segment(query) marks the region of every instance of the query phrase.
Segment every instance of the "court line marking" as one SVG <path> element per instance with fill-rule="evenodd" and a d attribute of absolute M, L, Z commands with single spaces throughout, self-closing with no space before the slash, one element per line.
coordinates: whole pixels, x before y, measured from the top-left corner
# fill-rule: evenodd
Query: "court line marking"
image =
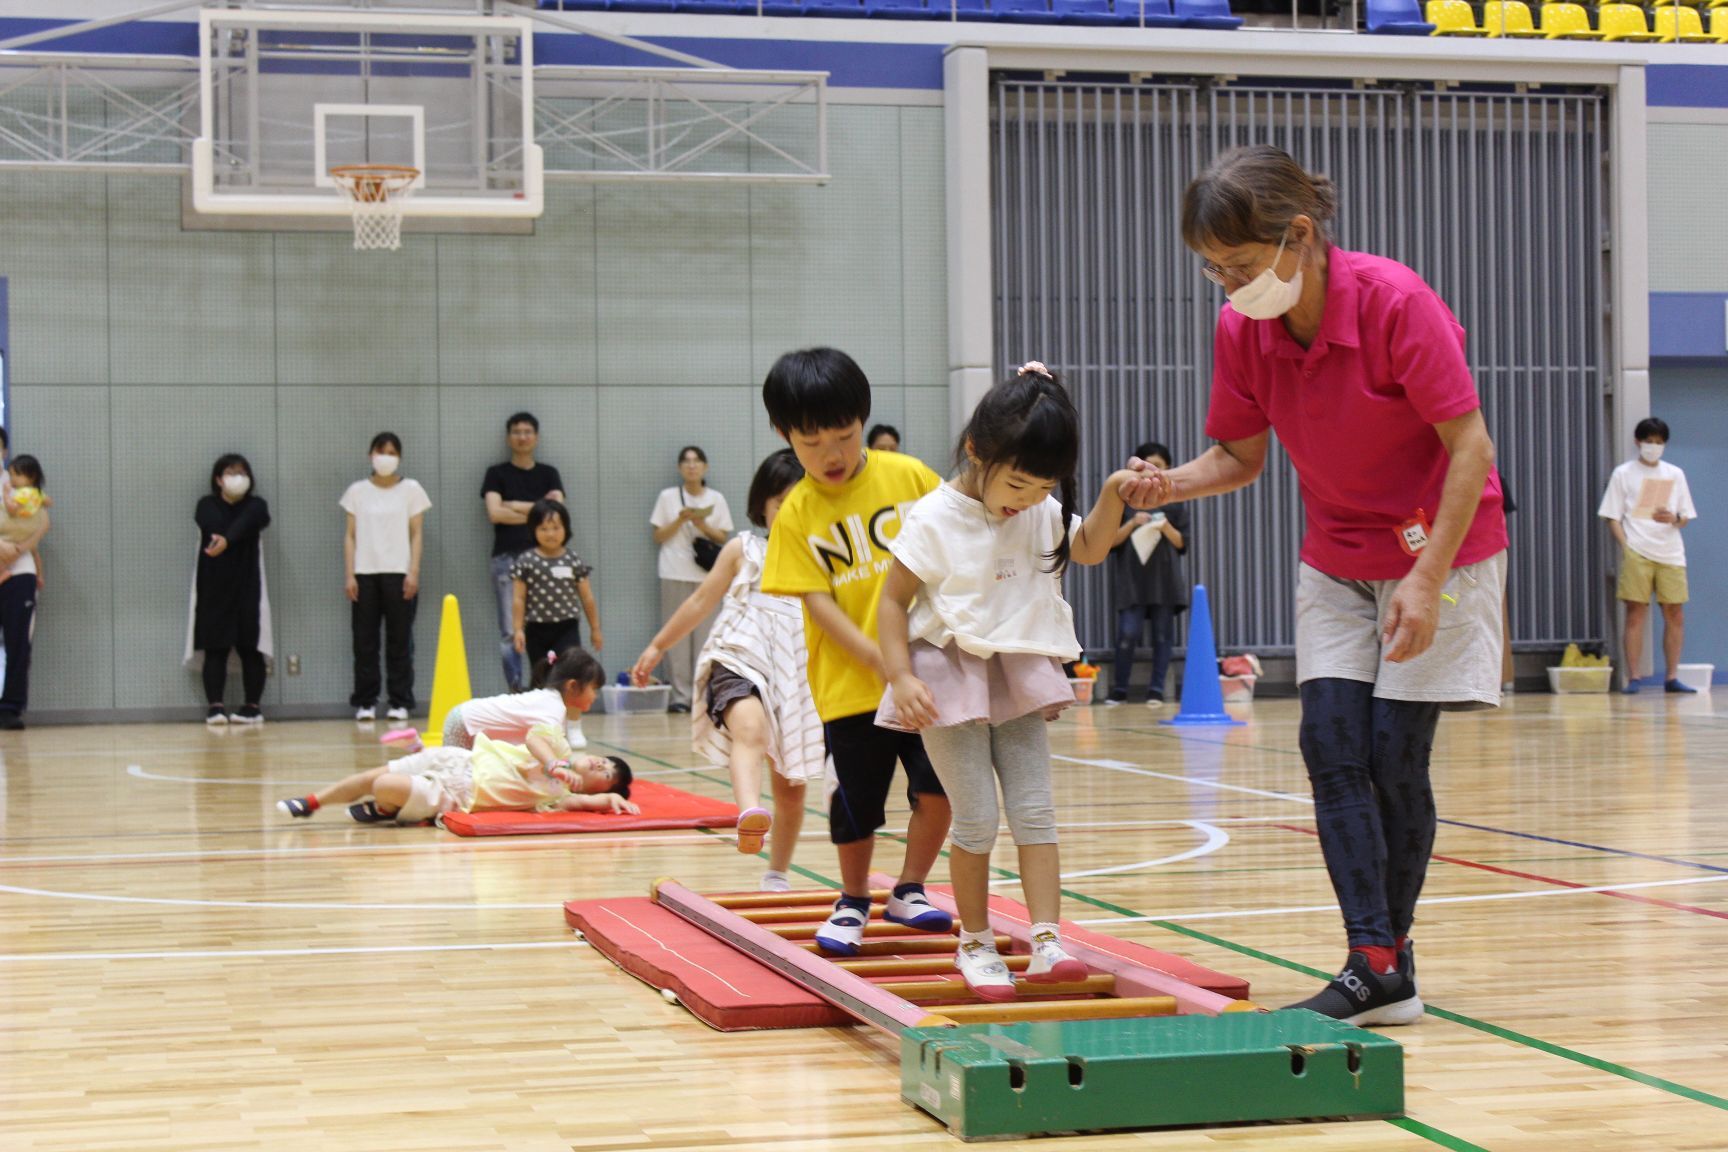
<path fill-rule="evenodd" d="M 1182 862 L 1211 854 L 1220 850 L 1231 841 L 1228 833 L 1208 822 L 1192 820 L 1179 822 L 1203 833 L 1206 837 L 1202 843 L 1182 852 L 1160 858 L 1132 863 L 1061 873 L 1060 878 L 1064 880 L 1125 873 Z M 1020 877 L 994 879 L 988 882 L 991 887 L 1020 884 Z"/>
<path fill-rule="evenodd" d="M 0 884 L 0 891 L 20 895 L 95 902 L 186 907 L 256 908 L 286 910 L 381 910 L 446 911 L 541 910 L 562 908 L 562 903 L 372 903 L 318 902 L 234 901 L 161 897 L 144 897 L 97 893 L 83 893 L 40 889 Z"/>
<path fill-rule="evenodd" d="M 1728 877 L 1707 876 L 1676 878 L 1595 886 L 1573 886 L 1442 897 L 1421 897 L 1417 903 L 1421 907 L 1600 893 L 1610 894 L 1643 889 L 1728 882 Z M 1326 905 L 1273 907 L 1256 909 L 1220 910 L 1078 919 L 1073 922 L 1088 926 L 1129 922 L 1159 923 L 1169 921 L 1191 922 L 1199 920 L 1258 917 L 1291 914 L 1338 913 L 1338 904 L 1334 902 Z"/>
<path fill-rule="evenodd" d="M 512 951 L 585 947 L 584 941 L 563 941 L 507 942 L 428 945 L 360 946 L 340 946 L 274 949 L 197 950 L 148 952 L 85 952 L 0 954 L 0 963 L 87 961 L 264 958 L 308 956 L 433 953 L 481 951 Z"/>
<path fill-rule="evenodd" d="M 138 779 L 204 785 L 245 785 L 259 787 L 319 787 L 332 781 L 316 781 L 261 779 L 232 779 L 176 776 L 151 773 L 138 764 L 129 764 L 126 769 L 127 775 Z"/>

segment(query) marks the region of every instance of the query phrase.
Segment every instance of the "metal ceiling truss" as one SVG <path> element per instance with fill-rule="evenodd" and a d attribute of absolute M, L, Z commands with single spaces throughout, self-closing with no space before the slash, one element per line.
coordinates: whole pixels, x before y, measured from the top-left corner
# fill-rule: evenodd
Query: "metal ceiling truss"
<path fill-rule="evenodd" d="M 827 180 L 827 73 L 733 69 L 655 45 L 585 27 L 562 12 L 555 16 L 510 4 L 469 1 L 498 14 L 529 15 L 564 32 L 590 34 L 677 61 L 676 67 L 589 67 L 556 65 L 535 67 L 537 140 L 546 152 L 546 178 L 576 181 L 823 183 Z M 199 120 L 199 60 L 189 57 L 15 50 L 98 28 L 196 6 L 182 3 L 162 5 L 0 41 L 0 169 L 75 171 L 174 171 L 188 169 Z M 389 7 L 361 1 L 327 6 L 332 12 Z M 271 5 L 242 3 L 218 6 L 263 9 Z"/>

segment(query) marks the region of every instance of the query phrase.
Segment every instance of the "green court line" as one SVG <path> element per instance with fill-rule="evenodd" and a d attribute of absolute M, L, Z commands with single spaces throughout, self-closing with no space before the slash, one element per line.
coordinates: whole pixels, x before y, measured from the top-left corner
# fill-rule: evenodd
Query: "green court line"
<path fill-rule="evenodd" d="M 1728 1099 L 1509 1029 L 1428 1003 L 1425 1011 L 1443 1019 L 1525 1047 L 1728 1112 Z M 1171 921 L 1141 921 L 1154 926 L 1326 982 L 1335 973 L 1326 972 Z M 1122 916 L 1136 918 L 1145 915 L 1128 908 L 1064 888 L 1063 896 Z M 707 774 L 645 755 L 641 758 L 672 768 L 680 768 L 702 779 L 716 780 Z M 799 874 L 832 887 L 840 887 L 836 881 L 795 865 Z M 1014 872 L 992 866 L 992 871 L 1006 878 L 1018 878 Z M 1468 1149 L 1475 1146 L 1460 1142 L 1449 1147 Z M 904 844 L 903 838 L 877 834 Z M 608 744 L 624 752 L 631 750 Z"/>
<path fill-rule="evenodd" d="M 1410 1132 L 1456 1152 L 1489 1152 L 1486 1148 L 1463 1139 L 1406 1116 L 1388 1119 L 1387 1123 Z"/>

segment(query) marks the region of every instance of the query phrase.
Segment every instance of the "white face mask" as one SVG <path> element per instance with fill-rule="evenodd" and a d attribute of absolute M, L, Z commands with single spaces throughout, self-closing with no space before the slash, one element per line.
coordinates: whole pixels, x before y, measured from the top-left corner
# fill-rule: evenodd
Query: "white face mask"
<path fill-rule="evenodd" d="M 244 475 L 232 474 L 223 476 L 221 481 L 224 492 L 230 496 L 239 497 L 243 496 L 249 491 L 251 484 L 250 478 Z"/>
<path fill-rule="evenodd" d="M 380 453 L 371 456 L 371 465 L 374 472 L 381 477 L 389 477 L 395 474 L 399 466 L 400 458 L 393 455 Z"/>
<path fill-rule="evenodd" d="M 1639 447 L 1640 458 L 1647 463 L 1654 464 L 1662 458 L 1665 448 L 1665 444 L 1661 442 L 1640 442 Z"/>
<path fill-rule="evenodd" d="M 1290 281 L 1282 281 L 1277 277 L 1275 269 L 1285 249 L 1287 234 L 1279 243 L 1278 252 L 1270 266 L 1252 280 L 1228 295 L 1228 301 L 1235 311 L 1251 319 L 1268 320 L 1282 316 L 1295 306 L 1301 295 L 1303 273 L 1300 266 Z"/>

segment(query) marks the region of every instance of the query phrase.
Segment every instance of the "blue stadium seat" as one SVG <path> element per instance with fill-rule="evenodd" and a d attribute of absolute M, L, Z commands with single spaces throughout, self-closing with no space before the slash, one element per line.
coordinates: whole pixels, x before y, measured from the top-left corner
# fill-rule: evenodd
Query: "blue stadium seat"
<path fill-rule="evenodd" d="M 992 0 L 991 7 L 999 19 L 1006 22 L 1041 24 L 1052 24 L 1060 22 L 1061 17 L 1051 10 L 1049 0 Z"/>
<path fill-rule="evenodd" d="M 648 13 L 669 13 L 675 9 L 675 0 L 608 0 L 607 9 L 612 11 Z"/>
<path fill-rule="evenodd" d="M 689 0 L 675 0 L 675 10 L 680 13 L 691 14 L 754 14 L 756 10 L 754 0 Z"/>
<path fill-rule="evenodd" d="M 1416 0 L 1367 0 L 1366 29 L 1370 34 L 1431 36 L 1436 26 L 1424 20 Z"/>
<path fill-rule="evenodd" d="M 768 17 L 798 17 L 804 14 L 802 0 L 763 0 L 759 5 L 753 3 L 747 5 L 746 14 L 751 14 L 759 9 L 761 15 Z"/>
<path fill-rule="evenodd" d="M 1143 10 L 1145 27 L 1178 27 L 1184 21 L 1172 13 L 1169 0 L 1116 0 L 1116 11 L 1119 25 L 1141 27 Z"/>
<path fill-rule="evenodd" d="M 866 14 L 862 0 L 804 0 L 802 14 L 809 17 L 838 18 L 863 18 Z"/>
<path fill-rule="evenodd" d="M 927 0 L 936 20 L 949 20 L 955 17 L 963 21 L 990 21 L 998 18 L 998 14 L 990 9 L 988 0 Z"/>
<path fill-rule="evenodd" d="M 1182 27 L 1188 28 L 1222 30 L 1234 30 L 1242 25 L 1243 19 L 1231 15 L 1228 0 L 1174 0 L 1174 14 L 1180 21 Z"/>
<path fill-rule="evenodd" d="M 1109 0 L 1052 0 L 1052 10 L 1064 24 L 1102 26 L 1116 26 L 1119 22 Z"/>
<path fill-rule="evenodd" d="M 866 14 L 873 18 L 910 20 L 945 19 L 950 15 L 947 6 L 943 5 L 939 8 L 933 4 L 926 4 L 925 0 L 865 0 Z"/>

